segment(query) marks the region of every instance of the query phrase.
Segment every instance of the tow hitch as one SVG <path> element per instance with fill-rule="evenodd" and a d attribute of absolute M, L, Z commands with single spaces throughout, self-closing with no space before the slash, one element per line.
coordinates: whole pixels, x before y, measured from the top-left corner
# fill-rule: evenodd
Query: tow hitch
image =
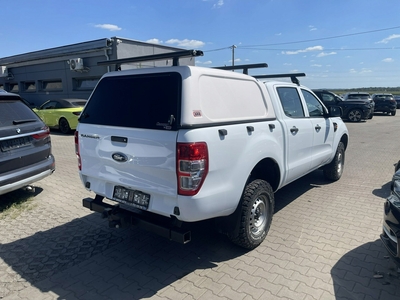
<path fill-rule="evenodd" d="M 131 226 L 131 225 L 136 226 L 142 229 L 156 234 L 182 244 L 185 244 L 191 241 L 191 232 L 183 230 L 179 228 L 180 222 L 175 219 L 158 216 L 147 213 L 136 213 L 122 209 L 117 205 L 112 205 L 103 202 L 103 197 L 96 195 L 95 199 L 91 198 L 83 198 L 83 206 L 93 211 L 99 212 L 103 218 L 107 218 L 110 228 L 121 228 Z"/>

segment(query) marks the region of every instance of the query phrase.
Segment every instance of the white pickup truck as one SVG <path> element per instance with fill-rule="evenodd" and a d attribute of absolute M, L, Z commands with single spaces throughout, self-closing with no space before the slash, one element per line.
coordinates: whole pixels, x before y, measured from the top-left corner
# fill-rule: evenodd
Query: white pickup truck
<path fill-rule="evenodd" d="M 346 126 L 341 119 L 341 108 L 331 107 L 329 111 L 311 90 L 299 84 L 295 74 L 247 76 L 248 69 L 255 65 L 238 66 L 232 69 L 243 69 L 244 74 L 232 71 L 229 67 L 211 68 L 178 65 L 180 56 L 201 56 L 201 50 L 168 53 L 174 61 L 175 66 L 125 70 L 106 73 L 99 81 L 80 117 L 75 136 L 75 144 L 80 176 L 84 186 L 95 193 L 95 197 L 83 199 L 83 206 L 99 213 L 108 220 L 111 228 L 132 224 L 157 233 L 175 241 L 186 243 L 190 241 L 191 233 L 185 229 L 188 223 L 214 218 L 220 232 L 226 233 L 233 242 L 248 249 L 256 248 L 265 238 L 271 225 L 274 209 L 274 192 L 302 176 L 318 169 L 330 180 L 338 180 L 342 175 L 346 148 L 349 136 Z M 291 77 L 293 82 L 271 81 L 271 77 Z M 158 56 L 145 56 L 143 60 L 162 59 Z M 115 64 L 118 68 L 118 61 L 108 61 Z"/>

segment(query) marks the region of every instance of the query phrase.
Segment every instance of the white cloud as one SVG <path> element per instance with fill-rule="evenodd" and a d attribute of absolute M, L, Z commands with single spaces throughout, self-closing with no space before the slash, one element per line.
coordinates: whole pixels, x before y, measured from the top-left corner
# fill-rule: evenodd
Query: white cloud
<path fill-rule="evenodd" d="M 118 27 L 117 25 L 109 24 L 99 24 L 95 25 L 96 28 L 107 29 L 105 30 L 114 31 L 118 31 L 122 29 L 123 28 Z"/>
<path fill-rule="evenodd" d="M 224 4 L 224 0 L 218 0 L 218 2 L 212 6 L 214 7 L 212 8 L 221 8 Z"/>
<path fill-rule="evenodd" d="M 203 62 L 196 60 L 196 64 L 211 65 L 212 63 L 212 61 L 208 60 L 210 61 L 207 61 Z"/>
<path fill-rule="evenodd" d="M 386 58 L 381 61 L 385 62 L 390 63 L 394 61 L 394 59 L 392 58 Z"/>
<path fill-rule="evenodd" d="M 309 47 L 305 49 L 294 51 L 282 51 L 282 54 L 291 55 L 295 55 L 301 53 L 315 51 L 322 51 L 323 49 L 323 47 L 321 46 L 315 46 L 313 47 Z"/>
<path fill-rule="evenodd" d="M 310 31 L 314 31 L 318 29 L 317 28 L 311 25 L 309 25 Z"/>
<path fill-rule="evenodd" d="M 285 66 L 289 66 L 293 64 L 290 63 L 284 63 Z"/>
<path fill-rule="evenodd" d="M 283 34 L 281 33 L 278 33 L 274 35 L 278 36 L 281 36 Z"/>
<path fill-rule="evenodd" d="M 160 39 L 154 38 L 152 39 L 150 39 L 145 42 L 149 43 L 158 44 L 162 44 L 162 41 L 158 40 Z"/>
<path fill-rule="evenodd" d="M 338 53 L 334 52 L 326 53 L 324 52 L 322 52 L 318 54 L 317 57 L 323 57 L 331 55 L 335 55 Z"/>
<path fill-rule="evenodd" d="M 314 67 L 322 67 L 322 65 L 318 64 L 314 64 L 310 66 Z"/>
<path fill-rule="evenodd" d="M 166 40 L 166 44 L 175 44 L 180 47 L 186 47 L 193 48 L 191 47 L 197 48 L 202 47 L 206 44 L 204 42 L 196 40 L 191 40 L 187 39 L 181 40 L 175 39 L 171 39 L 167 41 Z"/>
<path fill-rule="evenodd" d="M 367 73 L 371 73 L 372 71 L 372 70 L 364 68 L 360 71 L 360 74 Z"/>
<path fill-rule="evenodd" d="M 387 44 L 390 40 L 400 38 L 400 34 L 394 34 L 378 42 L 376 42 L 377 44 L 380 43 Z"/>
<path fill-rule="evenodd" d="M 356 73 L 358 72 L 354 69 L 350 69 L 349 72 L 352 73 Z"/>

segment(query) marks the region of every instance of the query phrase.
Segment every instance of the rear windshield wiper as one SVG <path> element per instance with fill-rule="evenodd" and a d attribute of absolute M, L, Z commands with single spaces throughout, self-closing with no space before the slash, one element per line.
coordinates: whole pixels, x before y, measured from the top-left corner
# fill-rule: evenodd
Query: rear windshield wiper
<path fill-rule="evenodd" d="M 26 123 L 32 122 L 36 122 L 38 120 L 34 119 L 26 119 L 24 120 L 14 120 L 13 123 L 15 125 Z"/>

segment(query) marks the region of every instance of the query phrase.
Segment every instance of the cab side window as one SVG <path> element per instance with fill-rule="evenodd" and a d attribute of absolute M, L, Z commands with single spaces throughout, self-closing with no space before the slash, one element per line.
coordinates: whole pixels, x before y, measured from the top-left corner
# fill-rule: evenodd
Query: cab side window
<path fill-rule="evenodd" d="M 293 118 L 300 118 L 305 117 L 305 116 L 303 108 L 300 97 L 296 88 L 288 87 L 278 87 L 277 90 L 280 100 L 281 103 L 286 116 Z"/>
<path fill-rule="evenodd" d="M 323 106 L 313 94 L 306 90 L 303 90 L 302 88 L 302 93 L 306 102 L 310 117 L 323 117 L 324 115 L 324 110 Z"/>

